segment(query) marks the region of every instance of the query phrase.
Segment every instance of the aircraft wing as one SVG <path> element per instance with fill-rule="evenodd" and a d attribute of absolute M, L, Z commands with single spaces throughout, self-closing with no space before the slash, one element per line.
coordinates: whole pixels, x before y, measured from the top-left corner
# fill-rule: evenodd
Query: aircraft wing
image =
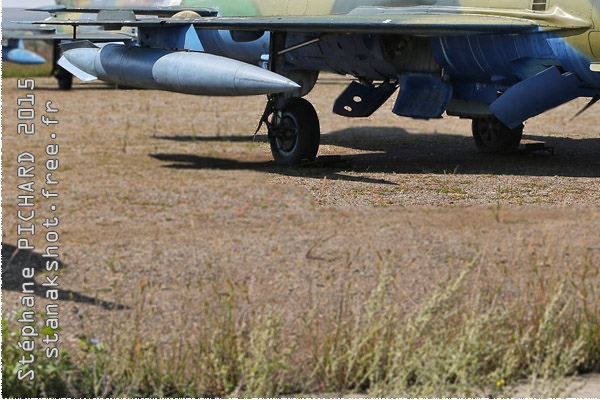
<path fill-rule="evenodd" d="M 54 28 L 29 25 L 25 25 L 19 22 L 27 21 L 33 18 L 44 18 L 45 14 L 40 12 L 31 14 L 24 9 L 14 8 L 2 8 L 2 19 L 1 23 L 2 31 L 2 35 L 4 39 L 25 39 L 38 34 L 54 32 Z"/>
<path fill-rule="evenodd" d="M 134 33 L 122 31 L 107 32 L 99 31 L 97 32 L 93 31 L 81 33 L 77 34 L 77 40 L 86 40 L 98 42 L 116 41 L 117 42 L 127 40 L 133 40 L 137 37 Z M 10 34 L 5 37 L 7 39 L 36 40 L 72 40 L 74 36 L 70 33 L 52 33 L 55 29 L 49 29 L 47 30 L 40 30 L 39 33 L 31 34 Z"/>
<path fill-rule="evenodd" d="M 110 8 L 73 7 L 57 6 L 47 6 L 28 9 L 28 11 L 39 12 L 46 12 L 54 14 L 61 13 L 74 13 L 97 14 L 104 12 L 125 11 L 132 12 L 136 15 L 151 15 L 161 17 L 170 17 L 177 13 L 184 11 L 193 11 L 204 17 L 209 16 L 216 16 L 218 12 L 217 10 L 209 8 L 190 8 L 168 7 L 140 7 Z"/>
<path fill-rule="evenodd" d="M 32 29 L 28 29 L 25 31 L 12 31 L 8 30 L 3 33 L 3 39 L 30 40 L 71 40 L 74 36 L 70 33 L 56 33 L 56 29 L 51 27 L 43 27 L 36 30 Z M 137 37 L 134 33 L 122 31 L 116 31 L 112 32 L 108 31 L 87 31 L 89 32 L 77 33 L 77 40 L 86 40 L 103 42 L 108 41 L 115 41 L 132 40 Z"/>
<path fill-rule="evenodd" d="M 28 26 L 18 23 L 32 17 L 32 13 L 29 13 L 23 9 L 15 8 L 2 8 L 3 15 L 1 24 L 2 28 L 2 59 L 21 64 L 41 64 L 45 62 L 44 58 L 32 51 L 25 48 L 23 40 L 37 40 L 40 35 L 55 33 L 55 28 L 28 25 Z M 33 15 L 35 17 L 43 17 L 44 14 L 39 13 Z"/>
<path fill-rule="evenodd" d="M 192 19 L 164 18 L 137 18 L 128 20 L 118 19 L 53 21 L 52 24 L 77 26 L 100 25 L 112 29 L 119 29 L 124 26 L 145 28 L 188 25 L 192 24 L 199 29 L 237 30 L 344 33 L 409 34 L 427 36 L 437 36 L 470 34 L 563 31 L 587 29 L 591 26 L 590 22 L 569 14 L 558 8 L 543 13 L 523 10 L 492 10 L 488 8 L 415 6 L 417 7 L 358 7 L 349 14 L 337 15 L 295 16 L 207 17 Z"/>
<path fill-rule="evenodd" d="M 64 8 L 51 6 L 34 9 L 3 8 L 2 29 L 2 37 L 6 40 L 67 40 L 72 39 L 72 34 L 59 31 L 53 22 L 48 20 L 39 21 L 33 26 L 29 21 L 33 15 L 34 18 L 45 18 L 47 15 L 47 10 L 63 9 Z M 120 31 L 88 30 L 89 31 L 79 33 L 78 38 L 84 40 L 109 41 L 131 40 L 135 38 L 135 34 L 130 32 Z M 93 25 L 97 26 L 100 24 L 96 23 Z"/>

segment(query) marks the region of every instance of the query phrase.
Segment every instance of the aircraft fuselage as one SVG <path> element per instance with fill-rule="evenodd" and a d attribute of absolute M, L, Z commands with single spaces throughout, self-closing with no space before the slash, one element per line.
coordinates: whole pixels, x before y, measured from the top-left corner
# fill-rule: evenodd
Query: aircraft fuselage
<path fill-rule="evenodd" d="M 152 75 L 162 56 L 155 49 L 178 52 L 182 50 L 209 53 L 223 58 L 260 66 L 299 84 L 300 89 L 262 77 L 271 83 L 252 88 L 252 93 L 270 94 L 265 116 L 273 115 L 269 128 L 275 158 L 293 164 L 316 155 L 313 135 L 297 150 L 287 150 L 295 131 L 318 130 L 318 120 L 310 107 L 298 100 L 312 89 L 320 71 L 353 76 L 361 83 L 351 83 L 334 103 L 334 112 L 349 117 L 364 117 L 375 111 L 399 88 L 393 109 L 397 115 L 424 119 L 441 117 L 443 113 L 473 119 L 473 134 L 481 151 L 503 151 L 514 149 L 520 142 L 524 120 L 579 97 L 600 98 L 600 0 L 362 0 L 164 0 L 161 6 L 176 6 L 180 9 L 210 9 L 211 15 L 192 17 L 188 26 L 184 21 L 189 17 L 176 15 L 164 26 L 138 25 L 138 50 L 117 50 L 129 58 L 116 59 L 98 49 L 83 49 L 71 58 L 91 75 L 122 84 L 208 95 L 205 79 L 194 80 L 193 74 L 203 75 L 208 65 L 201 57 L 168 55 L 187 66 L 187 59 L 195 58 L 194 64 L 203 66 L 178 75 L 166 68 L 159 77 Z M 148 78 L 138 83 L 130 71 L 138 62 L 143 64 Z M 307 127 L 290 125 L 296 117 L 312 121 Z M 134 5 L 156 5 L 157 1 L 141 0 Z M 295 116 L 286 123 L 285 109 Z M 274 92 L 285 86 L 285 94 Z M 185 84 L 194 81 L 193 90 Z"/>

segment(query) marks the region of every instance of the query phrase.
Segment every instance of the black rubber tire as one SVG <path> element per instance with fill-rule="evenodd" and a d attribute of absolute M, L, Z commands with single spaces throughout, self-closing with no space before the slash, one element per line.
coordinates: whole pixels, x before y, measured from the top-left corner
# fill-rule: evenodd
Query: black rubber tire
<path fill-rule="evenodd" d="M 56 78 L 58 82 L 58 86 L 60 90 L 71 90 L 73 81 L 73 75 L 62 67 L 58 66 L 58 69 L 55 75 Z"/>
<path fill-rule="evenodd" d="M 475 143 L 479 151 L 485 153 L 502 153 L 516 150 L 520 143 L 525 125 L 521 124 L 514 128 L 510 128 L 494 116 L 488 116 L 490 117 L 476 118 L 472 120 L 472 132 Z"/>
<path fill-rule="evenodd" d="M 285 138 L 270 131 L 269 137 L 272 155 L 277 163 L 283 165 L 297 165 L 303 162 L 310 162 L 315 160 L 320 143 L 320 127 L 317 113 L 310 102 L 302 98 L 296 97 L 287 100 L 282 111 L 282 119 L 279 127 L 283 124 L 285 128 L 284 132 Z"/>

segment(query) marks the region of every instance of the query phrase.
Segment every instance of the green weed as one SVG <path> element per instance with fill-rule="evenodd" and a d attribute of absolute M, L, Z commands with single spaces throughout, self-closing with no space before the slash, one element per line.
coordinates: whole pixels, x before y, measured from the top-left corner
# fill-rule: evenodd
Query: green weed
<path fill-rule="evenodd" d="M 6 320 L 2 317 L 2 398 L 52 397 L 62 397 L 71 394 L 74 386 L 80 386 L 78 370 L 69 354 L 65 352 L 61 352 L 58 358 L 48 357 L 38 340 L 33 337 L 22 336 L 21 329 L 11 330 Z M 35 324 L 27 325 L 34 328 L 40 338 L 49 334 L 49 338 L 60 332 L 42 324 L 44 317 L 38 313 L 35 317 Z M 33 350 L 29 351 L 33 342 L 37 342 Z M 17 313 L 15 320 L 21 318 L 21 313 Z M 32 363 L 23 362 L 35 358 Z"/>
<path fill-rule="evenodd" d="M 562 396 L 574 374 L 600 370 L 600 309 L 594 284 L 597 272 L 590 263 L 582 272 L 547 277 L 537 268 L 531 273 L 521 294 L 510 297 L 502 293 L 500 285 L 481 271 L 482 257 L 476 257 L 450 280 L 440 284 L 416 305 L 397 292 L 395 283 L 402 279 L 401 268 L 382 260 L 374 286 L 358 292 L 349 284 L 330 290 L 336 294 L 334 303 L 318 296 L 293 321 L 275 307 L 252 305 L 244 286 L 220 276 L 206 292 L 205 304 L 196 311 L 202 324 L 190 325 L 184 317 L 177 326 L 160 328 L 162 337 L 170 337 L 170 341 L 157 341 L 142 334 L 154 286 L 142 281 L 132 300 L 131 324 L 114 328 L 112 335 L 100 340 L 82 336 L 79 350 L 73 355 L 62 352 L 61 359 L 36 363 L 36 382 L 20 382 L 14 374 L 21 351 L 16 344 L 18 331 L 12 331 L 3 322 L 3 388 L 5 397 L 53 396 L 60 397 L 275 397 L 287 394 L 338 394 L 359 393 L 364 396 L 391 397 L 494 397 L 514 395 L 517 386 L 527 382 L 530 396 Z"/>

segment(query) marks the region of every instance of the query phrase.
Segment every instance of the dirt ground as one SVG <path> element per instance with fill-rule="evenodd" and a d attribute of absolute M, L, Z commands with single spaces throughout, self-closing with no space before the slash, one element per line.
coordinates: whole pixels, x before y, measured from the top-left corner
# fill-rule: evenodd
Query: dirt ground
<path fill-rule="evenodd" d="M 53 79 L 37 78 L 35 91 L 18 90 L 16 79 L 6 79 L 2 86 L 2 144 L 3 316 L 20 310 L 20 268 L 27 262 L 37 264 L 47 245 L 43 219 L 58 216 L 62 342 L 67 348 L 84 335 L 102 338 L 109 326 L 127 325 L 140 292 L 151 291 L 146 307 L 148 322 L 165 342 L 178 333 L 169 328 L 185 317 L 192 326 L 201 323 L 193 313 L 201 303 L 203 290 L 212 282 L 230 278 L 246 291 L 249 307 L 277 306 L 296 319 L 301 308 L 319 296 L 332 300 L 350 281 L 357 292 L 368 291 L 384 263 L 403 271 L 398 289 L 416 302 L 474 259 L 482 260 L 483 273 L 501 278 L 507 294 L 523 292 L 522 278 L 538 267 L 549 276 L 576 272 L 585 265 L 600 266 L 600 105 L 572 121 L 573 115 L 587 103 L 583 98 L 527 122 L 524 139 L 545 142 L 554 152 L 520 152 L 497 156 L 478 154 L 470 136 L 470 121 L 454 118 L 426 121 L 395 117 L 389 103 L 369 118 L 347 119 L 331 114 L 332 102 L 345 87 L 340 80 L 327 75 L 309 96 L 319 113 L 323 134 L 318 163 L 294 169 L 273 164 L 264 129 L 253 141 L 252 132 L 265 104 L 263 98 L 205 98 L 154 91 L 118 90 L 103 85 L 75 83 L 73 92 L 59 92 Z M 17 186 L 28 180 L 17 178 L 17 156 L 26 150 L 36 155 L 36 234 L 17 233 Z M 19 96 L 35 95 L 36 136 L 16 135 Z M 51 188 L 43 183 L 48 158 L 59 158 L 60 168 L 52 177 L 61 183 Z M 40 121 L 47 100 L 60 110 L 55 116 L 59 123 L 46 128 Z M 587 386 L 573 394 L 579 397 L 600 397 L 600 379 L 595 375 Z M 18 238 L 28 238 L 36 247 L 33 255 L 23 251 L 8 264 Z M 55 157 L 44 155 L 45 145 L 59 143 L 60 153 Z M 44 187 L 59 191 L 59 198 L 45 199 L 38 193 Z M 38 283 L 38 308 L 45 304 L 42 288 Z"/>

